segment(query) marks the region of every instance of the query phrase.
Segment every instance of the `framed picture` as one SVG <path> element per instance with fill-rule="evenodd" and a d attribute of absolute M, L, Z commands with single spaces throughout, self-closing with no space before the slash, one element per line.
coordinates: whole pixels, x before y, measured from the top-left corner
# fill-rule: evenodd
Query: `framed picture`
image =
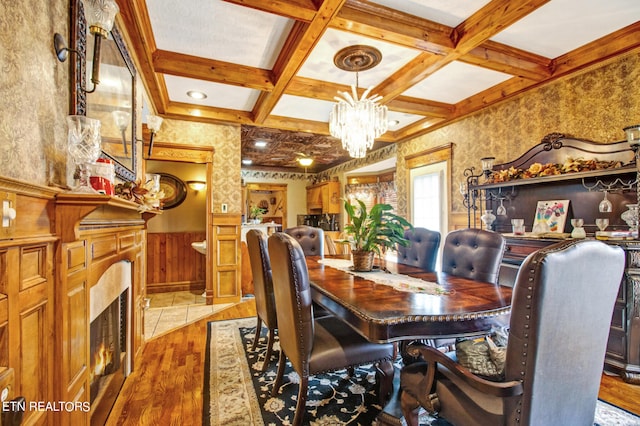
<path fill-rule="evenodd" d="M 539 201 L 538 200 L 533 225 L 534 234 L 537 228 L 541 232 L 563 233 L 568 212 L 569 202 L 571 200 L 549 200 L 545 201 Z"/>
<path fill-rule="evenodd" d="M 178 206 L 185 200 L 187 192 L 186 185 L 182 180 L 172 175 L 165 173 L 158 173 L 160 176 L 160 189 L 164 192 L 165 196 L 161 201 L 163 210 L 174 208 Z"/>

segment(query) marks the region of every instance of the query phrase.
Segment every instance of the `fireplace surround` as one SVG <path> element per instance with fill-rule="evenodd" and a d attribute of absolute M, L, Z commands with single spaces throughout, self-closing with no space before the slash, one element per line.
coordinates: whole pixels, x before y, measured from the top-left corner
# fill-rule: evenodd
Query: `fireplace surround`
<path fill-rule="evenodd" d="M 103 274 L 95 285 L 91 287 L 90 292 L 89 382 L 91 411 L 91 424 L 100 425 L 104 423 L 126 377 L 131 371 L 131 353 L 128 349 L 131 338 L 130 320 L 132 316 L 131 312 L 130 291 L 132 282 L 131 263 L 123 260 L 112 264 Z"/>

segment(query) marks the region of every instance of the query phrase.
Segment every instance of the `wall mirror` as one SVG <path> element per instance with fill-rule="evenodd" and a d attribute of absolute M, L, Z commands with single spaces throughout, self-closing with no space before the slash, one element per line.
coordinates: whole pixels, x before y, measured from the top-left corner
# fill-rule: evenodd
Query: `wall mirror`
<path fill-rule="evenodd" d="M 106 39 L 102 41 L 100 61 L 100 82 L 94 93 L 84 93 L 79 87 L 93 88 L 90 78 L 92 63 L 86 62 L 80 69 L 80 60 L 77 67 L 72 73 L 72 95 L 76 100 L 75 110 L 71 114 L 80 114 L 99 119 L 101 123 L 102 151 L 101 157 L 113 160 L 117 177 L 126 181 L 136 181 L 136 100 L 135 85 L 136 71 L 123 39 L 116 24 Z M 93 37 L 88 30 L 81 0 L 73 0 L 75 7 L 76 24 L 72 30 L 71 39 L 82 58 L 93 58 Z"/>

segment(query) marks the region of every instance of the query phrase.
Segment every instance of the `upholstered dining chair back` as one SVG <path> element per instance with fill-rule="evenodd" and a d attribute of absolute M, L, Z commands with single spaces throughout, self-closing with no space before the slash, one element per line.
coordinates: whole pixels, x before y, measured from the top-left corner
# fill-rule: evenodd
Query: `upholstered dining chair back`
<path fill-rule="evenodd" d="M 472 228 L 452 231 L 446 236 L 442 255 L 442 271 L 449 274 L 479 281 L 498 283 L 499 272 L 506 246 L 506 242 L 503 236 L 496 232 Z"/>
<path fill-rule="evenodd" d="M 520 418 L 520 424 L 592 424 L 594 415 L 614 306 L 625 266 L 625 256 L 622 248 L 595 241 L 578 240 L 559 244 L 530 255 L 522 265 L 517 276 L 513 298 L 505 372 L 506 380 L 523 379 L 524 393 L 520 401 L 508 400 L 506 408 L 512 425 Z"/>
<path fill-rule="evenodd" d="M 281 348 L 277 374 L 271 396 L 277 395 L 284 375 L 284 368 L 287 357 L 300 377 L 300 382 L 294 420 L 292 424 L 297 426 L 302 423 L 306 404 L 309 376 L 328 371 L 354 367 L 358 365 L 380 362 L 386 363 L 386 367 L 380 370 L 390 372 L 380 380 L 384 381 L 384 389 L 392 389 L 393 369 L 391 362 L 394 351 L 393 344 L 370 343 L 340 319 L 334 316 L 327 316 L 315 319 L 312 310 L 312 296 L 305 256 L 301 247 L 295 238 L 283 232 L 278 232 L 269 237 L 268 244 L 272 267 L 274 290 Z"/>
<path fill-rule="evenodd" d="M 472 374 L 449 357 L 433 348 L 423 346 L 417 349 L 425 361 L 406 366 L 401 373 L 402 405 L 409 425 L 415 424 L 412 398 L 416 398 L 424 406 L 438 409 L 440 416 L 457 426 L 498 424 L 509 425 L 593 425 L 594 416 L 613 310 L 625 266 L 625 256 L 622 248 L 591 240 L 571 240 L 561 242 L 530 254 L 521 265 L 513 291 L 504 376 L 503 380 L 491 381 Z M 429 371 L 435 371 L 435 383 L 427 379 Z"/>
<path fill-rule="evenodd" d="M 271 267 L 267 243 L 267 237 L 262 231 L 255 229 L 250 229 L 246 235 L 246 239 L 253 280 L 257 319 L 256 333 L 253 344 L 252 350 L 255 350 L 259 341 L 261 335 L 262 323 L 268 328 L 268 336 L 267 349 L 263 365 L 263 371 L 268 366 L 271 354 L 277 327 L 277 316 L 276 314 Z"/>
<path fill-rule="evenodd" d="M 415 227 L 414 229 L 405 231 L 404 237 L 410 241 L 410 245 L 406 247 L 401 245 L 397 246 L 397 261 L 400 263 L 415 266 L 428 271 L 434 271 L 435 269 L 438 252 L 440 244 L 441 236 L 440 232 L 421 227 Z"/>
<path fill-rule="evenodd" d="M 323 229 L 304 225 L 297 226 L 285 229 L 284 232 L 293 237 L 297 240 L 306 256 L 319 256 L 324 257 L 324 246 L 325 238 Z"/>

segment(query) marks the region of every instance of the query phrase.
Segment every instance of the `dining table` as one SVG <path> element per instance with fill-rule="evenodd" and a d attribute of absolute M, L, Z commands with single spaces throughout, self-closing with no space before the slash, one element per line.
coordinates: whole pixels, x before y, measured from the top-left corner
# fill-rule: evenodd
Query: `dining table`
<path fill-rule="evenodd" d="M 426 339 L 470 337 L 488 334 L 494 328 L 508 325 L 511 309 L 512 288 L 439 272 L 421 270 L 417 267 L 386 260 L 378 260 L 371 272 L 353 271 L 348 255 L 332 255 L 323 257 L 307 255 L 306 260 L 313 301 L 339 318 L 371 342 L 403 342 Z M 401 414 L 398 391 L 400 374 L 396 370 L 391 395 L 377 419 L 379 424 L 400 425 Z"/>

